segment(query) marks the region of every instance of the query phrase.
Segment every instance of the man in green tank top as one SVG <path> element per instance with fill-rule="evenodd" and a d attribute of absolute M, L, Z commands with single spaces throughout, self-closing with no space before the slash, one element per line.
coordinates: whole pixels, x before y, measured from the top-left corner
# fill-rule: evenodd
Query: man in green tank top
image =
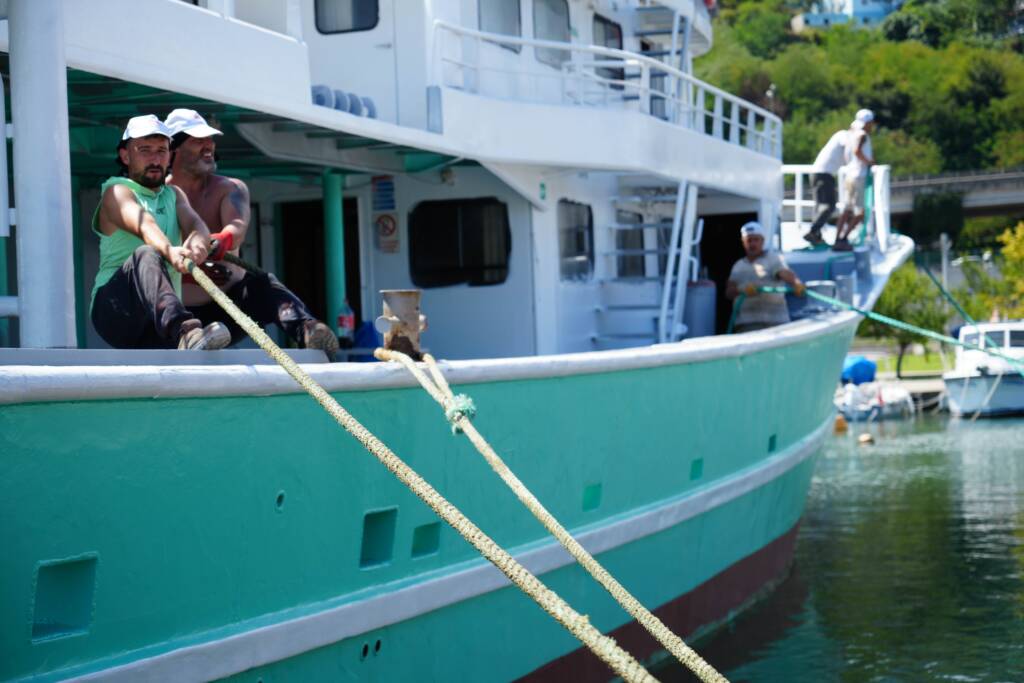
<path fill-rule="evenodd" d="M 105 341 L 115 348 L 147 348 L 212 349 L 222 348 L 230 342 L 230 333 L 222 323 L 213 323 L 205 327 L 186 308 L 180 298 L 181 274 L 187 272 L 186 259 L 202 264 L 208 254 L 211 239 L 208 228 L 193 210 L 182 192 L 165 184 L 170 158 L 168 130 L 156 115 L 134 117 L 130 120 L 118 148 L 118 162 L 122 167 L 122 176 L 109 178 L 102 186 L 100 203 L 93 216 L 92 227 L 100 240 L 100 263 L 92 295 L 91 318 L 96 330 Z"/>

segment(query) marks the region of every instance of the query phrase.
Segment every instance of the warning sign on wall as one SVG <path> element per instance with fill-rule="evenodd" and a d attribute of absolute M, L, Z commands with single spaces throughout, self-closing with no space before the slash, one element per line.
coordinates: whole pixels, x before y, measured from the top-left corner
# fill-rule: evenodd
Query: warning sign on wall
<path fill-rule="evenodd" d="M 375 239 L 377 247 L 382 253 L 398 253 L 400 246 L 400 241 L 396 214 L 388 212 L 375 214 L 373 221 Z"/>

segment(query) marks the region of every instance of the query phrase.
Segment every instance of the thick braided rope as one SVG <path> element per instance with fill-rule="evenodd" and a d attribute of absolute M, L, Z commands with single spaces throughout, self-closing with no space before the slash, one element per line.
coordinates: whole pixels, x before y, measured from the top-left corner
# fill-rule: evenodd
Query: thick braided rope
<path fill-rule="evenodd" d="M 345 429 L 416 495 L 532 599 L 608 665 L 613 671 L 627 681 L 657 681 L 634 658 L 590 624 L 587 617 L 578 613 L 476 526 L 343 408 L 293 360 L 278 347 L 260 327 L 240 310 L 202 271 L 189 260 L 188 267 L 195 280 L 228 314 L 270 356 Z"/>
<path fill-rule="evenodd" d="M 492 468 L 527 508 L 576 560 L 579 564 L 595 578 L 621 606 L 685 666 L 706 683 L 728 683 L 726 679 L 623 587 L 558 521 L 517 477 L 483 437 L 465 414 L 455 409 L 457 400 L 430 353 L 422 355 L 433 379 L 428 378 L 409 356 L 396 351 L 377 349 L 375 354 L 379 359 L 399 362 L 418 380 L 423 387 L 442 407 L 454 427 L 464 432 Z"/>

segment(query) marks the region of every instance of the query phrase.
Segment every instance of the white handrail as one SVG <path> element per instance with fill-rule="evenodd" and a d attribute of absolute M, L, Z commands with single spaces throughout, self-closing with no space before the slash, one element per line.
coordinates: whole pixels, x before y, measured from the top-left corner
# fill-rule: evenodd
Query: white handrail
<path fill-rule="evenodd" d="M 507 68 L 481 66 L 478 48 L 472 58 L 475 62 L 443 56 L 441 33 L 474 41 L 478 47 L 480 43 L 517 47 L 528 46 L 538 49 L 558 50 L 570 55 L 558 71 L 517 70 L 516 74 L 539 78 L 560 78 L 564 84 L 575 83 L 579 86 L 585 82 L 636 94 L 643 112 L 652 114 L 652 102 L 658 100 L 673 104 L 678 111 L 691 112 L 692 116 L 668 116 L 674 124 L 706 134 L 706 117 L 712 117 L 712 136 L 723 140 L 722 129 L 723 101 L 729 102 L 729 142 L 781 158 L 782 144 L 782 123 L 780 118 L 767 110 L 706 83 L 671 65 L 644 55 L 602 46 L 567 43 L 484 32 L 438 20 L 434 20 L 433 85 L 444 87 L 452 85 L 446 82 L 444 69 L 447 64 L 475 73 L 477 90 L 481 71 L 508 72 Z M 639 84 L 622 79 L 606 78 L 597 73 L 584 73 L 584 69 L 609 69 L 640 68 Z M 687 86 L 662 92 L 651 87 L 652 77 L 655 73 L 659 77 L 670 77 Z M 564 88 L 561 95 L 564 103 L 588 105 L 581 86 L 578 98 L 569 98 Z M 713 108 L 710 112 L 704 106 L 709 95 L 714 99 Z M 608 93 L 602 93 L 601 103 L 607 104 Z M 589 60 L 573 59 L 579 55 L 588 56 Z M 756 128 L 758 119 L 764 122 L 761 129 Z M 455 87 L 466 87 L 464 82 Z M 747 113 L 740 117 L 741 109 Z"/>
<path fill-rule="evenodd" d="M 677 264 L 685 255 L 681 253 L 679 244 L 684 226 L 684 215 L 689 184 L 685 181 L 681 181 L 678 186 L 673 217 L 673 224 L 668 249 L 667 259 L 661 296 L 658 329 L 658 338 L 660 343 L 665 343 L 671 340 L 672 331 L 670 327 L 671 323 L 669 316 L 673 283 L 680 284 L 678 275 L 682 272 L 682 268 L 677 268 Z"/>
<path fill-rule="evenodd" d="M 872 223 L 868 226 L 868 240 L 876 242 L 883 252 L 888 248 L 891 237 L 890 202 L 891 167 L 887 165 L 874 165 L 871 171 L 873 175 L 873 207 L 871 219 Z M 792 220 L 783 223 L 795 225 L 798 232 L 801 236 L 810 225 L 816 205 L 815 197 L 805 197 L 805 189 L 811 185 L 805 179 L 816 172 L 811 164 L 784 164 L 781 169 L 784 176 L 794 176 L 794 192 L 792 198 L 783 198 L 782 207 L 792 209 Z M 838 184 L 842 184 L 843 169 L 840 169 Z M 808 214 L 809 218 L 805 217 L 804 209 L 810 209 Z"/>

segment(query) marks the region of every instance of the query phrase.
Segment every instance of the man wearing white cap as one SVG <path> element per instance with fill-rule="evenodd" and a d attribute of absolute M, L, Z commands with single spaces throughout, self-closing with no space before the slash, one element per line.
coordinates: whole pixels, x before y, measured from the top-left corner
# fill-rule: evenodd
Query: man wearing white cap
<path fill-rule="evenodd" d="M 874 130 L 874 115 L 871 110 L 861 109 L 857 113 L 848 133 L 846 147 L 846 156 L 847 162 L 841 169 L 844 176 L 841 200 L 843 211 L 837 224 L 837 234 L 833 249 L 839 251 L 848 251 L 852 249 L 848 237 L 864 217 L 864 206 L 866 179 L 869 169 L 875 163 L 869 134 Z"/>
<path fill-rule="evenodd" d="M 240 309 L 262 326 L 276 323 L 302 347 L 324 350 L 330 358 L 338 348 L 337 337 L 328 326 L 314 318 L 300 299 L 270 273 L 250 273 L 235 265 L 218 261 L 226 252 L 238 254 L 248 230 L 250 218 L 249 191 L 244 181 L 217 174 L 215 137 L 223 134 L 192 109 L 175 109 L 164 122 L 172 134 L 171 148 L 174 154 L 170 184 L 184 192 L 195 210 L 212 229 L 217 246 L 210 259 L 219 262 L 202 265 L 203 269 Z M 244 333 L 219 305 L 212 301 L 205 291 L 186 277 L 183 289 L 185 305 L 200 318 L 221 321 L 231 330 L 234 343 L 244 337 Z"/>
<path fill-rule="evenodd" d="M 727 283 L 725 295 L 729 300 L 734 300 L 742 293 L 745 297 L 735 319 L 733 331 L 739 333 L 763 329 L 790 321 L 784 294 L 759 292 L 759 287 L 790 285 L 798 296 L 803 296 L 805 287 L 795 273 L 789 269 L 781 255 L 764 249 L 766 233 L 758 222 L 752 221 L 743 225 L 740 232 L 745 254 L 733 267 Z"/>
<path fill-rule="evenodd" d="M 186 259 L 200 263 L 207 257 L 210 237 L 206 225 L 192 209 L 182 192 L 165 184 L 170 156 L 170 132 L 155 115 L 133 117 L 129 122 L 116 151 L 123 175 L 109 178 L 101 187 L 101 201 L 93 216 L 92 226 L 100 241 L 100 263 L 92 293 L 91 316 L 94 327 L 103 339 L 116 348 L 168 348 L 212 350 L 226 346 L 230 339 L 227 328 L 217 322 L 203 327 L 199 319 L 187 310 L 180 297 L 182 274 L 187 272 Z"/>

